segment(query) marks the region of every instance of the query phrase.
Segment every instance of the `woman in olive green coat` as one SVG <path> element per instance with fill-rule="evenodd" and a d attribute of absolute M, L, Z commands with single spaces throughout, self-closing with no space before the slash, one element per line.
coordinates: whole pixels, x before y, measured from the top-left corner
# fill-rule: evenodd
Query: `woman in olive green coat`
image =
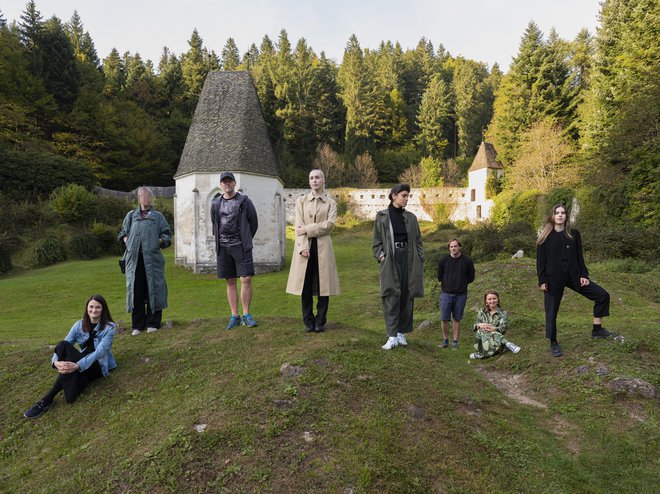
<path fill-rule="evenodd" d="M 388 208 L 377 213 L 374 225 L 372 245 L 373 255 L 380 264 L 380 290 L 388 340 L 381 348 L 388 350 L 400 345 L 407 346 L 406 333 L 412 331 L 414 298 L 424 297 L 423 267 L 424 253 L 420 229 L 416 216 L 404 209 L 407 204 L 411 186 L 404 184 L 396 184 L 389 193 L 390 204 Z"/>
<path fill-rule="evenodd" d="M 165 261 L 161 249 L 171 245 L 171 232 L 169 224 L 162 214 L 152 207 L 153 193 L 148 187 L 139 187 L 138 192 L 139 207 L 126 214 L 118 239 L 125 244 L 126 250 L 124 256 L 126 264 L 126 310 L 132 313 L 132 335 L 139 335 L 145 328 L 149 333 L 155 331 L 161 326 L 162 310 L 167 308 L 167 285 L 165 279 Z"/>

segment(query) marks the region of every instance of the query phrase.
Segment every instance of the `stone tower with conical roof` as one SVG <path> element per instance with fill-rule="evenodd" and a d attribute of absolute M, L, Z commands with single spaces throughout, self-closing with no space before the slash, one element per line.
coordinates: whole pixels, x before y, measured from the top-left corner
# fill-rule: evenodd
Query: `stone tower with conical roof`
<path fill-rule="evenodd" d="M 255 205 L 259 220 L 259 228 L 254 239 L 254 260 L 257 273 L 281 270 L 285 260 L 285 218 L 283 206 L 283 184 L 279 176 L 277 161 L 271 145 L 255 87 L 248 72 L 218 72 L 209 73 L 202 90 L 176 174 L 175 219 L 175 262 L 196 272 L 215 272 L 216 258 L 210 211 L 212 200 L 220 193 L 219 178 L 222 172 L 231 170 L 236 178 L 238 190 L 249 197 Z"/>
<path fill-rule="evenodd" d="M 490 210 L 494 204 L 493 200 L 487 197 L 487 190 L 486 186 L 489 176 L 493 176 L 499 179 L 503 173 L 503 167 L 497 160 L 497 152 L 492 144 L 482 141 L 471 166 L 468 171 L 468 187 L 469 201 L 466 201 L 466 215 L 468 220 L 472 222 L 478 222 L 490 217 Z"/>

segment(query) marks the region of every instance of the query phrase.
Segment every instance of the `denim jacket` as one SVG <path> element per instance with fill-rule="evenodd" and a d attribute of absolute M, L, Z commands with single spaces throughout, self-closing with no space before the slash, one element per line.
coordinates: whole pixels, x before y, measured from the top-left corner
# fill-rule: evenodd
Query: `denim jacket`
<path fill-rule="evenodd" d="M 115 327 L 114 323 L 108 323 L 103 330 L 99 329 L 100 323 L 98 323 L 95 329 L 96 332 L 94 340 L 94 344 L 95 350 L 77 362 L 80 368 L 80 373 L 86 370 L 96 361 L 98 361 L 104 377 L 108 375 L 110 371 L 118 366 L 111 351 L 111 348 L 115 334 Z M 88 341 L 89 333 L 84 332 L 82 328 L 82 320 L 78 320 L 73 326 L 64 339 L 73 345 L 77 343 L 83 353 L 86 348 L 82 346 Z M 54 364 L 58 359 L 57 355 L 54 353 L 50 364 Z"/>

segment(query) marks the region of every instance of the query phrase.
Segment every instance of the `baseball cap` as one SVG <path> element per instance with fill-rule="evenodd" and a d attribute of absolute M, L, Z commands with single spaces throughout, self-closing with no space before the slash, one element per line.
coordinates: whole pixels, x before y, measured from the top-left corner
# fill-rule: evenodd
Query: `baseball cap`
<path fill-rule="evenodd" d="M 236 181 L 234 176 L 233 173 L 229 172 L 223 172 L 220 177 L 220 181 L 222 181 L 227 178 L 233 180 L 231 181 Z"/>

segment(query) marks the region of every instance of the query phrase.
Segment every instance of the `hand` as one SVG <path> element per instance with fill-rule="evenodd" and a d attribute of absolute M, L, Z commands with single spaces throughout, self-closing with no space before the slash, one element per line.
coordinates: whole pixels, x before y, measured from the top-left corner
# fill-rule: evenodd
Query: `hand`
<path fill-rule="evenodd" d="M 122 238 L 124 239 L 123 240 L 125 244 L 127 243 L 127 239 L 128 237 L 126 236 Z"/>
<path fill-rule="evenodd" d="M 585 286 L 589 285 L 590 281 L 588 278 L 585 278 L 581 277 L 580 280 L 580 286 Z"/>
<path fill-rule="evenodd" d="M 305 226 L 297 226 L 296 229 L 296 235 L 298 236 L 302 236 L 306 234 L 307 232 Z"/>
<path fill-rule="evenodd" d="M 308 249 L 306 249 L 302 251 L 301 254 L 303 257 L 308 258 L 310 255 L 310 253 Z"/>
<path fill-rule="evenodd" d="M 378 259 L 379 263 L 380 263 L 384 262 L 385 258 L 385 256 L 383 255 Z"/>
<path fill-rule="evenodd" d="M 547 292 L 548 290 L 547 283 L 544 283 L 540 285 L 539 288 L 543 291 Z"/>
<path fill-rule="evenodd" d="M 56 361 L 54 364 L 60 374 L 69 374 L 78 371 L 80 368 L 78 364 L 74 362 L 64 361 Z"/>

